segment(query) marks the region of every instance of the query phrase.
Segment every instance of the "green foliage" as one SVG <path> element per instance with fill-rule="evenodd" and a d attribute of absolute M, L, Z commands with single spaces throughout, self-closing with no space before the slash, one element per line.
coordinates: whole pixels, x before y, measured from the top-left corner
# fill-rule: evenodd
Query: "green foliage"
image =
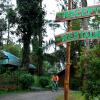
<path fill-rule="evenodd" d="M 79 90 L 81 81 L 80 80 L 80 79 L 73 76 L 70 80 L 70 84 L 71 90 Z"/>
<path fill-rule="evenodd" d="M 2 32 L 6 30 L 7 29 L 7 25 L 5 19 L 4 18 L 0 18 L 0 49 L 2 49 L 3 43 L 3 36 Z"/>
<path fill-rule="evenodd" d="M 95 17 L 91 19 L 89 25 L 90 23 L 91 28 L 95 29 L 99 29 L 100 25 L 100 16 L 95 16 Z"/>
<path fill-rule="evenodd" d="M 79 62 L 80 67 L 80 71 L 81 79 L 84 75 L 86 76 L 86 80 L 82 80 L 84 81 L 84 84 L 82 88 L 82 92 L 85 94 L 86 100 L 91 100 L 95 97 L 96 97 L 100 96 L 100 46 L 98 46 L 96 47 L 92 48 L 94 49 L 90 49 L 86 54 L 86 50 L 84 55 L 84 52 L 80 57 L 80 64 Z"/>
<path fill-rule="evenodd" d="M 0 77 L 4 79 L 3 81 L 5 84 L 9 84 L 11 82 L 12 76 L 10 71 L 7 71 L 7 72 L 0 75 Z"/>
<path fill-rule="evenodd" d="M 55 54 L 51 54 L 45 53 L 44 53 L 43 57 L 44 55 L 44 60 L 47 61 L 53 66 L 56 60 Z"/>
<path fill-rule="evenodd" d="M 6 87 L 3 89 L 10 90 L 23 89 L 26 90 L 24 89 L 29 89 L 34 83 L 34 79 L 32 75 L 29 73 L 18 70 L 14 71 L 8 70 L 3 73 L 0 73 L 0 86 Z"/>
<path fill-rule="evenodd" d="M 44 61 L 43 64 L 43 69 L 45 73 L 48 73 L 48 70 L 53 67 L 51 65 L 48 61 Z"/>
<path fill-rule="evenodd" d="M 51 84 L 50 85 L 50 80 L 49 76 L 40 76 L 34 75 L 34 86 L 37 87 L 50 88 Z"/>
<path fill-rule="evenodd" d="M 5 31 L 7 29 L 7 25 L 5 20 L 4 19 L 0 19 L 0 32 Z"/>
<path fill-rule="evenodd" d="M 42 50 L 43 34 L 44 28 L 43 30 L 44 22 L 44 11 L 42 7 L 42 0 L 17 0 L 17 7 L 19 15 L 20 15 L 18 24 L 18 28 L 19 34 L 22 34 L 23 50 L 22 65 L 23 66 L 27 68 L 29 64 L 30 60 L 29 58 L 30 50 L 30 46 L 29 48 L 31 38 L 33 35 L 33 39 L 35 37 L 39 37 L 37 38 L 38 42 L 39 43 L 36 43 L 33 45 L 34 49 L 37 44 L 38 46 L 38 55 L 37 53 L 38 59 L 38 63 L 37 63 L 39 66 L 39 68 L 42 67 L 42 55 L 43 51 Z M 41 69 L 40 71 L 42 71 Z"/>
<path fill-rule="evenodd" d="M 14 25 L 17 21 L 18 22 L 17 18 L 16 11 L 11 8 L 7 10 L 7 13 L 6 17 L 8 20 L 9 24 L 10 24 Z"/>
<path fill-rule="evenodd" d="M 35 75 L 34 76 L 34 86 L 39 87 L 40 86 L 39 81 L 39 76 Z"/>
<path fill-rule="evenodd" d="M 39 80 L 40 86 L 44 88 L 48 86 L 50 82 L 50 79 L 49 78 L 45 76 L 41 76 Z"/>
<path fill-rule="evenodd" d="M 11 5 L 11 1 L 8 0 L 2 0 L 0 1 L 0 15 L 3 15 L 3 19 L 4 20 L 2 24 L 1 21 L 2 19 L 0 19 L 0 23 L 1 25 L 0 25 L 0 32 L 2 30 L 2 31 L 5 31 L 7 29 L 8 33 L 9 34 L 10 25 L 9 24 L 10 22 L 7 22 L 7 20 L 6 20 L 5 15 L 7 15 L 7 10 L 13 6 Z M 8 41 L 7 41 L 8 44 L 8 41 L 9 41 L 9 35 L 8 35 Z M 12 21 L 14 21 L 14 18 L 12 18 Z M 9 2 L 9 3 L 8 3 Z M 7 28 L 8 28 L 8 29 Z M 0 40 L 1 40 L 1 39 Z"/>
<path fill-rule="evenodd" d="M 9 70 L 6 71 L 2 73 L 0 73 L 0 85 L 3 89 L 7 89 L 8 90 L 13 89 L 17 89 L 18 87 L 18 72 L 16 71 L 13 72 Z M 3 87 L 4 87 L 5 88 L 3 88 Z"/>
<path fill-rule="evenodd" d="M 81 20 L 76 20 L 72 21 L 72 30 L 80 30 L 81 26 Z"/>
<path fill-rule="evenodd" d="M 17 0 L 17 2 L 18 8 L 17 8 L 20 15 L 19 24 L 18 22 L 19 26 L 18 28 L 25 36 L 26 31 L 28 35 L 32 35 L 32 33 L 34 37 L 35 36 L 38 34 L 38 35 L 43 33 L 39 33 L 39 32 L 41 28 L 42 27 L 43 27 L 44 22 L 43 18 L 44 16 L 44 12 L 42 8 L 40 0 L 30 0 L 30 2 L 27 0 Z"/>
<path fill-rule="evenodd" d="M 8 90 L 1 90 L 0 88 L 0 95 L 3 94 L 9 93 L 8 92 Z"/>
<path fill-rule="evenodd" d="M 80 93 L 82 92 L 77 92 L 76 90 L 75 92 L 71 92 L 69 95 L 70 100 L 85 100 L 84 96 Z M 60 95 L 56 97 L 56 100 L 63 100 L 64 99 L 64 95 Z"/>
<path fill-rule="evenodd" d="M 6 70 L 1 64 L 0 67 L 0 74 L 4 74 L 2 73 L 6 72 Z M 1 57 L 0 60 L 2 59 Z"/>
<path fill-rule="evenodd" d="M 8 45 L 5 44 L 3 48 L 4 48 L 4 50 L 13 54 L 16 56 L 21 58 L 22 53 L 21 46 L 13 43 L 9 43 Z"/>
<path fill-rule="evenodd" d="M 21 74 L 19 78 L 19 82 L 23 90 L 24 89 L 29 89 L 32 85 L 34 81 L 33 76 L 31 74 L 27 73 L 22 73 L 24 74 Z"/>

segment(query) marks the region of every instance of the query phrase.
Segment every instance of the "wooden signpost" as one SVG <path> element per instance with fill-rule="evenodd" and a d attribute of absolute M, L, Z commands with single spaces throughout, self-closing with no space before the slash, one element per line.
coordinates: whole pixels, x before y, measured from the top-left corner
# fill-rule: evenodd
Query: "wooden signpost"
<path fill-rule="evenodd" d="M 54 21 L 59 22 L 69 21 L 68 22 L 68 32 L 64 33 L 66 34 L 59 35 L 55 37 L 56 41 L 56 44 L 59 45 L 65 42 L 66 42 L 66 59 L 67 57 L 66 62 L 65 73 L 64 88 L 64 100 L 69 100 L 69 86 L 70 70 L 70 49 L 71 41 L 81 40 L 90 39 L 100 39 L 100 30 L 84 31 L 72 31 L 71 19 L 72 20 L 73 20 L 85 18 L 91 17 L 96 15 L 100 15 L 100 5 L 98 5 L 90 7 L 85 7 L 72 10 L 72 0 L 68 0 L 68 11 L 66 11 L 60 12 L 56 14 L 56 20 Z"/>

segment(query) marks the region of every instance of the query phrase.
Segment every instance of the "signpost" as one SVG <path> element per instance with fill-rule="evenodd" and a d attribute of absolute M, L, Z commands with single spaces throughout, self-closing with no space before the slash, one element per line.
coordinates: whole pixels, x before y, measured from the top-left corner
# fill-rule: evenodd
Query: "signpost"
<path fill-rule="evenodd" d="M 100 15 L 100 5 L 95 5 L 97 6 L 86 7 L 75 9 L 62 12 L 58 12 L 56 15 L 56 20 L 57 22 L 61 22 L 65 21 L 78 19 L 87 17 L 91 17 L 96 15 Z"/>
<path fill-rule="evenodd" d="M 65 73 L 64 86 L 64 100 L 69 100 L 69 86 L 70 72 L 70 64 L 71 66 L 70 59 L 70 50 L 71 44 L 72 43 L 68 42 L 66 44 L 67 49 L 66 47 L 66 60 Z M 70 21 L 69 19 L 68 24 L 68 32 L 72 31 L 71 19 Z M 72 0 L 68 0 L 68 10 L 71 10 L 72 8 Z"/>
<path fill-rule="evenodd" d="M 64 34 L 56 36 L 55 38 L 56 40 L 56 44 L 58 44 L 58 45 L 65 42 L 69 42 L 78 40 L 91 39 L 99 39 L 100 37 L 100 30 L 92 30 L 90 31 L 78 31 L 68 32 Z"/>
<path fill-rule="evenodd" d="M 96 15 L 100 15 L 100 5 L 98 5 L 90 7 L 85 7 L 72 10 L 71 11 L 72 7 L 72 0 L 68 0 L 68 11 L 66 11 L 60 12 L 56 14 L 56 19 L 55 21 L 57 22 L 61 22 L 68 21 L 68 32 L 64 33 L 66 34 L 59 35 L 55 37 L 56 41 L 56 44 L 59 45 L 65 42 L 66 42 L 66 60 L 65 73 L 64 88 L 64 100 L 69 100 L 69 86 L 70 70 L 70 64 L 71 66 L 70 59 L 70 51 L 71 41 L 81 40 L 88 39 L 100 39 L 100 30 L 96 30 L 88 31 L 87 30 L 83 31 L 72 31 L 71 19 L 72 20 L 73 20 L 85 18 L 91 17 Z"/>

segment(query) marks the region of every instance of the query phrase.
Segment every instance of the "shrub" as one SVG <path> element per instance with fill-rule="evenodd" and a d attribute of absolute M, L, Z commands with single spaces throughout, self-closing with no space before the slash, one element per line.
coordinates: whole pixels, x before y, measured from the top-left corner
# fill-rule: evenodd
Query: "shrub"
<path fill-rule="evenodd" d="M 39 85 L 40 87 L 39 80 L 39 76 L 35 75 L 34 76 L 34 86 L 38 87 Z"/>
<path fill-rule="evenodd" d="M 84 93 L 86 100 L 96 100 L 93 98 L 97 97 L 99 98 L 100 96 L 100 46 L 99 46 L 89 49 L 86 53 L 86 51 L 85 49 L 83 53 L 80 57 L 79 64 L 80 78 L 83 79 L 83 85 L 81 91 Z M 100 100 L 100 99 L 97 99 L 99 100 Z"/>
<path fill-rule="evenodd" d="M 81 85 L 81 83 L 79 79 L 74 77 L 75 78 L 71 78 L 70 81 L 70 88 L 73 90 L 79 90 L 79 89 Z"/>
<path fill-rule="evenodd" d="M 40 76 L 39 82 L 41 87 L 45 88 L 45 87 L 49 85 L 50 81 L 48 77 L 42 76 L 41 78 Z"/>
<path fill-rule="evenodd" d="M 19 84 L 21 85 L 22 89 L 29 89 L 32 85 L 34 81 L 34 80 L 32 75 L 28 73 L 24 73 L 20 75 L 19 80 Z"/>

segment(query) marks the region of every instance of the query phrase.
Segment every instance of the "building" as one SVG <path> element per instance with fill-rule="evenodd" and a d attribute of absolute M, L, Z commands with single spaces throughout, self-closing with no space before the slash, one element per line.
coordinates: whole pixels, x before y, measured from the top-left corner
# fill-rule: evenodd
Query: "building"
<path fill-rule="evenodd" d="M 20 68 L 21 64 L 21 60 L 17 57 L 9 52 L 7 52 L 3 50 L 1 50 L 0 53 L 0 66 L 3 67 L 7 68 L 8 69 L 9 68 L 13 70 L 15 70 L 19 68 Z M 34 71 L 36 68 L 33 64 L 29 64 L 29 70 L 30 72 L 34 72 Z"/>

